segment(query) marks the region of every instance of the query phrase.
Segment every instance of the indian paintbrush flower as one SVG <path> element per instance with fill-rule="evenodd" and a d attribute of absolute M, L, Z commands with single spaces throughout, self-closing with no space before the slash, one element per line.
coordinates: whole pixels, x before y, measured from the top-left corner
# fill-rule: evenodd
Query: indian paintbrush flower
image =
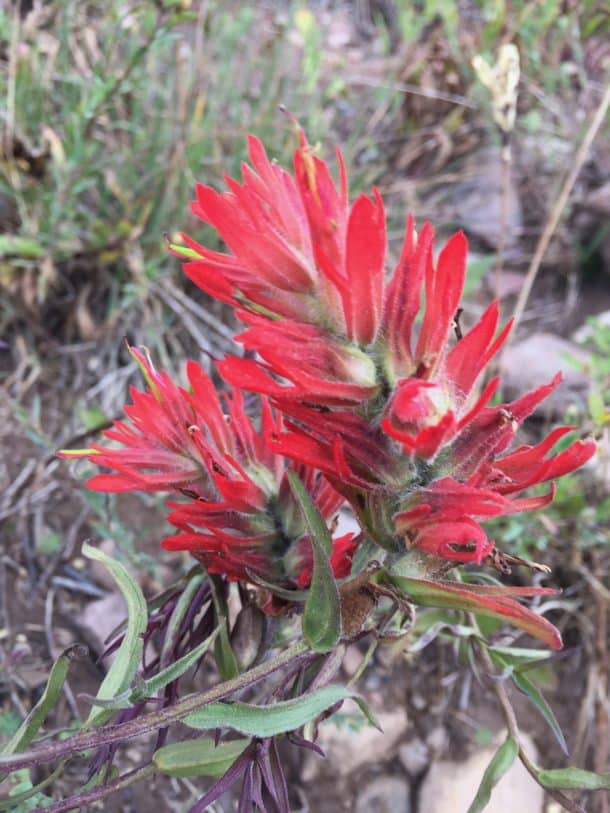
<path fill-rule="evenodd" d="M 456 321 L 466 273 L 467 242 L 462 232 L 452 236 L 435 260 L 430 223 L 417 232 L 411 215 L 407 219 L 403 244 L 396 266 L 386 275 L 386 216 L 378 190 L 349 202 L 346 170 L 338 151 L 339 184 L 300 131 L 292 174 L 270 160 L 259 140 L 249 137 L 250 165 L 242 165 L 242 182 L 227 177 L 225 193 L 200 184 L 191 211 L 218 231 L 229 252 L 208 249 L 185 235 L 186 248 L 172 245 L 175 254 L 188 257 L 185 274 L 211 296 L 233 307 L 246 329 L 236 338 L 248 352 L 248 358 L 226 356 L 216 367 L 231 389 L 220 398 L 210 377 L 194 362 L 188 362 L 189 391 L 176 386 L 165 373 L 158 373 L 141 353 L 132 350 L 149 384 L 146 392 L 132 390 L 132 404 L 124 409 L 131 423 L 119 422 L 104 434 L 124 448 L 93 447 L 80 453 L 113 472 L 91 478 L 89 487 L 108 491 L 137 490 L 174 492 L 188 501 L 172 502 L 169 519 L 180 531 L 162 542 L 165 548 L 191 551 L 209 570 L 243 582 L 262 580 L 286 587 L 307 587 L 313 573 L 311 544 L 287 481 L 288 470 L 297 473 L 325 522 L 330 523 L 344 500 L 351 503 L 364 534 L 334 539 L 330 561 L 335 577 L 348 576 L 356 542 L 365 537 L 377 545 L 387 571 L 416 600 L 501 615 L 557 647 L 560 640 L 551 625 L 515 602 L 508 587 L 483 592 L 472 585 L 448 585 L 444 577 L 454 565 L 489 561 L 495 549 L 482 524 L 490 518 L 547 505 L 554 493 L 523 497 L 525 490 L 576 469 L 594 453 L 594 443 L 579 440 L 553 455 L 553 447 L 572 427 L 557 427 L 540 444 L 509 449 L 521 424 L 559 384 L 560 376 L 508 404 L 491 405 L 500 381 L 496 377 L 479 387 L 488 365 L 508 336 L 510 323 L 498 331 L 499 307 L 493 302 L 463 337 Z M 245 410 L 242 390 L 257 393 L 261 400 L 256 422 Z M 532 595 L 547 588 L 530 588 L 512 595 Z"/>
<path fill-rule="evenodd" d="M 366 534 L 400 560 L 416 550 L 429 556 L 425 571 L 444 572 L 444 563 L 484 562 L 495 549 L 481 523 L 492 517 L 542 507 L 552 499 L 553 487 L 542 496 L 521 496 L 525 489 L 575 470 L 594 454 L 594 443 L 578 440 L 554 455 L 551 448 L 571 427 L 558 427 L 541 444 L 509 450 L 519 426 L 559 384 L 560 377 L 510 403 L 490 406 L 500 381 L 496 377 L 476 392 L 487 366 L 507 338 L 511 323 L 498 332 L 499 308 L 494 301 L 464 337 L 455 325 L 465 279 L 467 243 L 462 232 L 453 236 L 434 260 L 432 226 L 425 224 L 418 235 L 409 215 L 399 260 L 386 278 L 386 237 L 384 205 L 376 190 L 349 203 L 345 166 L 338 151 L 339 181 L 336 185 L 325 162 L 317 158 L 300 130 L 293 175 L 270 161 L 259 141 L 249 138 L 251 167 L 244 164 L 242 183 L 229 178 L 225 194 L 200 185 L 191 210 L 216 229 L 231 253 L 212 252 L 185 237 L 191 252 L 185 273 L 208 293 L 233 306 L 247 329 L 236 338 L 249 352 L 249 358 L 226 357 L 217 367 L 228 383 L 267 396 L 285 419 L 282 430 L 270 438 L 275 452 L 319 470 L 352 505 Z"/>
<path fill-rule="evenodd" d="M 190 389 L 179 388 L 165 372 L 157 372 L 142 351 L 131 349 L 149 385 L 144 392 L 131 387 L 132 404 L 124 408 L 130 422 L 118 421 L 104 433 L 106 439 L 122 444 L 121 449 L 95 445 L 89 449 L 62 453 L 69 457 L 81 456 L 113 472 L 93 476 L 86 485 L 93 490 L 116 492 L 139 490 L 169 492 L 187 498 L 188 502 L 170 502 L 169 521 L 182 531 L 163 540 L 163 547 L 170 550 L 188 550 L 212 573 L 220 573 L 233 580 L 249 581 L 257 577 L 291 586 L 307 586 L 311 573 L 311 555 L 305 529 L 285 476 L 291 467 L 299 475 L 324 519 L 332 520 L 344 500 L 320 474 L 300 463 L 292 463 L 273 451 L 269 438 L 281 431 L 282 419 L 262 397 L 257 427 L 246 411 L 241 391 L 224 392 L 224 407 L 212 381 L 198 363 L 191 361 L 186 365 Z M 331 563 L 338 578 L 347 575 L 354 546 L 353 533 L 337 537 Z"/>

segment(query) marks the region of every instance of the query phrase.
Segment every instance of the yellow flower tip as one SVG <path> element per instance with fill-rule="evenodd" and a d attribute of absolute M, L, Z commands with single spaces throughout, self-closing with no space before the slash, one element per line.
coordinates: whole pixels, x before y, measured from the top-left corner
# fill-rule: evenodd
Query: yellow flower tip
<path fill-rule="evenodd" d="M 301 150 L 307 180 L 307 184 L 317 204 L 321 207 L 321 202 L 317 185 L 316 168 L 313 154 L 313 150 L 309 144 Z"/>
<path fill-rule="evenodd" d="M 194 249 L 184 245 L 172 242 L 167 243 L 169 249 L 176 254 L 187 259 L 201 259 L 201 254 Z"/>
<path fill-rule="evenodd" d="M 59 450 L 58 455 L 69 458 L 86 457 L 92 455 L 97 455 L 102 453 L 100 451 L 92 448 L 86 448 L 84 449 L 65 449 Z"/>
<path fill-rule="evenodd" d="M 154 378 L 156 372 L 151 360 L 149 352 L 147 348 L 143 346 L 139 350 L 128 345 L 129 353 L 136 362 L 146 382 L 157 401 L 162 402 L 161 394 Z"/>

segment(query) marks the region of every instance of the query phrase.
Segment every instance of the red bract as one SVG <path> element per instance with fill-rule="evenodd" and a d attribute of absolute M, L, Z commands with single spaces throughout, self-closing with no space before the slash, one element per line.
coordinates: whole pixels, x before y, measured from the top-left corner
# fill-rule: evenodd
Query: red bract
<path fill-rule="evenodd" d="M 242 317 L 248 319 L 246 311 L 255 314 L 265 313 L 312 325 L 332 325 L 336 332 L 357 344 L 369 344 L 376 334 L 380 316 L 385 246 L 385 218 L 382 200 L 375 191 L 373 200 L 363 195 L 349 208 L 345 172 L 340 153 L 341 183 L 336 187 L 325 163 L 315 157 L 301 132 L 301 145 L 295 156 L 295 177 L 270 162 L 261 143 L 251 135 L 248 142 L 252 168 L 243 165 L 243 183 L 227 178 L 228 192 L 221 194 L 200 184 L 191 211 L 216 228 L 230 250 L 230 256 L 212 252 L 187 238 L 188 244 L 201 257 L 185 266 L 186 274 L 210 294 L 244 310 Z"/>
<path fill-rule="evenodd" d="M 131 388 L 132 405 L 124 407 L 130 423 L 119 421 L 104 436 L 123 445 L 119 449 L 99 446 L 62 455 L 86 457 L 96 464 L 112 469 L 116 473 L 95 475 L 86 485 L 99 491 L 167 491 L 181 494 L 191 499 L 190 503 L 171 503 L 170 522 L 183 531 L 162 541 L 166 549 L 191 551 L 211 572 L 225 574 L 229 579 L 250 580 L 250 574 L 299 586 L 308 581 L 310 568 L 306 531 L 286 479 L 287 461 L 272 450 L 271 438 L 281 430 L 282 420 L 262 398 L 258 430 L 246 413 L 241 392 L 224 393 L 225 409 L 210 378 L 196 362 L 188 362 L 189 391 L 175 385 L 165 372 L 158 373 L 140 352 L 132 349 L 150 387 L 144 392 Z M 295 468 L 325 520 L 331 520 L 344 500 L 325 479 L 311 469 L 296 462 Z M 338 540 L 333 562 L 339 574 L 346 574 L 354 547 L 351 534 Z"/>

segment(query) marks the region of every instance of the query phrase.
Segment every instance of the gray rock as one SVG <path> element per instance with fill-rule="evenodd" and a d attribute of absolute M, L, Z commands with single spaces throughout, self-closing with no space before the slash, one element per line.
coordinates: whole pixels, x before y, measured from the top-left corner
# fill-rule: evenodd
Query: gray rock
<path fill-rule="evenodd" d="M 415 777 L 422 773 L 428 766 L 430 762 L 430 752 L 428 746 L 420 739 L 416 737 L 401 745 L 399 749 L 398 756 L 401 763 L 410 776 Z"/>
<path fill-rule="evenodd" d="M 393 758 L 396 752 L 398 743 L 407 729 L 408 724 L 406 712 L 403 708 L 396 708 L 391 711 L 372 709 L 383 731 L 377 729 L 370 725 L 365 725 L 357 731 L 345 724 L 339 725 L 331 719 L 321 725 L 317 743 L 326 754 L 328 763 L 332 764 L 334 771 L 341 776 L 345 776 L 373 762 L 377 764 Z M 308 754 L 302 776 L 304 782 L 312 781 L 317 775 L 321 767 L 322 760 L 316 754 Z"/>
<path fill-rule="evenodd" d="M 356 813 L 410 813 L 411 809 L 410 798 L 410 786 L 405 780 L 398 777 L 388 776 L 381 776 L 369 783 L 359 794 L 356 801 L 355 809 Z"/>
<path fill-rule="evenodd" d="M 419 800 L 419 810 L 428 813 L 461 813 L 468 810 L 474 798 L 485 770 L 500 744 L 501 740 L 494 747 L 479 751 L 463 762 L 440 761 L 433 764 L 422 784 Z M 519 813 L 542 813 L 544 802 L 544 791 L 529 775 L 518 759 L 517 759 L 492 792 L 491 801 L 485 809 L 485 813 L 507 813 L 507 811 L 519 811 Z M 536 757 L 535 748 L 528 738 L 524 737 L 526 749 L 535 762 Z"/>
<path fill-rule="evenodd" d="M 591 340 L 595 332 L 593 325 L 587 323 L 580 326 L 572 335 L 572 339 L 580 344 Z M 610 327 L 610 309 L 595 315 L 595 321 L 600 327 L 605 328 Z"/>
<path fill-rule="evenodd" d="M 519 397 L 526 392 L 549 382 L 557 372 L 562 371 L 563 381 L 554 393 L 539 406 L 537 413 L 552 417 L 563 418 L 568 409 L 575 409 L 579 412 L 585 412 L 589 381 L 587 374 L 576 366 L 573 360 L 585 364 L 589 356 L 582 348 L 571 342 L 549 333 L 537 333 L 524 340 L 509 346 L 502 358 L 502 380 L 504 400 L 511 400 Z"/>
<path fill-rule="evenodd" d="M 105 639 L 125 620 L 127 612 L 124 598 L 118 593 L 113 593 L 101 599 L 93 601 L 86 606 L 79 618 L 79 624 L 88 643 L 100 654 L 106 647 Z"/>

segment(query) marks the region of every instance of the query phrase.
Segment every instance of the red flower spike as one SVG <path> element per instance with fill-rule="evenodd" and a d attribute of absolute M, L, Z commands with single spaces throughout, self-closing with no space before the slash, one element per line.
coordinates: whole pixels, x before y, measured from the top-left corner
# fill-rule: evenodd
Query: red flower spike
<path fill-rule="evenodd" d="M 246 327 L 238 339 L 253 358 L 224 358 L 218 369 L 234 390 L 219 397 L 206 373 L 192 361 L 187 367 L 191 390 L 181 389 L 134 350 L 149 386 L 146 391 L 131 390 L 133 403 L 106 436 L 121 448 L 95 447 L 74 452 L 112 470 L 91 479 L 90 485 L 101 490 L 172 490 L 191 501 L 171 504 L 170 520 L 179 531 L 163 542 L 165 548 L 189 551 L 210 570 L 247 583 L 252 573 L 287 588 L 307 586 L 311 577 L 311 547 L 302 517 L 288 485 L 287 468 L 293 467 L 328 524 L 344 499 L 350 501 L 366 534 L 397 559 L 415 549 L 456 564 L 484 561 L 494 547 L 481 524 L 491 517 L 542 507 L 553 498 L 554 485 L 543 496 L 521 496 L 529 486 L 550 481 L 581 466 L 594 452 L 594 444 L 580 440 L 555 455 L 551 450 L 569 428 L 558 428 L 539 444 L 508 451 L 519 426 L 558 384 L 560 377 L 509 404 L 489 407 L 499 381 L 492 379 L 478 395 L 476 383 L 508 334 L 510 323 L 498 333 L 498 306 L 494 302 L 464 338 L 454 323 L 464 283 L 467 245 L 463 234 L 453 235 L 434 262 L 433 227 L 425 223 L 418 236 L 409 215 L 401 255 L 385 284 L 386 227 L 384 206 L 377 189 L 349 203 L 345 167 L 338 151 L 339 180 L 336 184 L 326 163 L 316 156 L 301 130 L 292 174 L 270 161 L 260 141 L 248 138 L 250 165 L 242 165 L 242 181 L 225 177 L 226 192 L 199 185 L 191 211 L 218 231 L 228 253 L 208 249 L 185 235 L 186 248 L 172 244 L 171 251 L 186 259 L 186 274 L 210 295 L 232 306 Z M 505 617 L 556 647 L 561 643 L 553 627 L 501 593 L 419 580 L 407 588 L 416 598 Z M 336 576 L 347 576 L 357 540 L 349 534 L 334 540 L 330 563 Z M 248 416 L 241 390 L 262 395 L 256 418 Z"/>
<path fill-rule="evenodd" d="M 93 447 L 76 454 L 115 471 L 93 477 L 88 484 L 93 489 L 108 491 L 136 490 L 177 492 L 191 498 L 191 503 L 170 503 L 169 521 L 182 531 L 162 541 L 165 549 L 189 551 L 211 571 L 247 583 L 250 571 L 291 587 L 309 583 L 310 562 L 306 555 L 294 553 L 306 548 L 304 527 L 286 479 L 287 461 L 273 451 L 271 440 L 281 432 L 282 421 L 262 398 L 258 430 L 246 413 L 243 397 L 239 389 L 224 395 L 225 409 L 209 376 L 193 360 L 187 363 L 190 392 L 176 386 L 166 373 L 157 373 L 140 351 L 132 350 L 150 387 L 145 393 L 131 388 L 133 404 L 124 408 L 131 424 L 119 421 L 104 435 L 124 448 Z M 330 521 L 344 500 L 323 477 L 304 465 L 296 465 L 299 475 L 324 518 Z M 344 576 L 354 548 L 350 537 L 337 539 L 331 563 Z"/>

